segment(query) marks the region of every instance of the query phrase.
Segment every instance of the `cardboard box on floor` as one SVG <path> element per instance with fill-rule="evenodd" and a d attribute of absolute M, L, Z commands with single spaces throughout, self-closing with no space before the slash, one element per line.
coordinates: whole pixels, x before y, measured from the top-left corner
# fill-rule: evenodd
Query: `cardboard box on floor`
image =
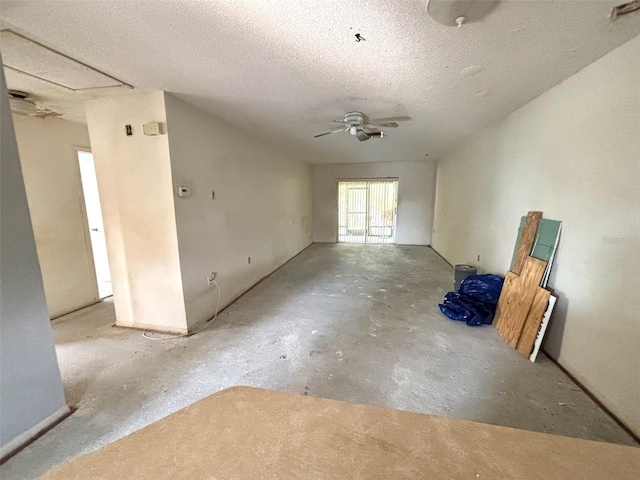
<path fill-rule="evenodd" d="M 40 477 L 47 480 L 102 479 L 199 479 L 203 478 L 274 479 L 492 479 L 528 479 L 635 480 L 640 469 L 640 449 L 447 418 L 246 387 L 234 387 L 210 396 L 101 449 Z"/>

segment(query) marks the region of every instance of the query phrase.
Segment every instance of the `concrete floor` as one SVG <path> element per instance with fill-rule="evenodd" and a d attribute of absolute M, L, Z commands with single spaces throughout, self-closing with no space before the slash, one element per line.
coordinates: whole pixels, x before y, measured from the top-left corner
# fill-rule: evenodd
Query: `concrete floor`
<path fill-rule="evenodd" d="M 97 449 L 206 396 L 232 385 L 246 385 L 466 419 L 511 427 L 635 446 L 634 441 L 543 354 L 534 365 L 505 344 L 492 326 L 471 328 L 442 316 L 437 305 L 452 284 L 452 269 L 429 247 L 315 244 L 226 309 L 209 328 L 193 337 L 158 341 L 145 340 L 140 331 L 114 327 L 114 306 L 108 301 L 69 315 L 53 322 L 61 371 L 69 404 L 78 407 L 73 415 L 3 465 L 2 478 L 33 478 L 54 466 Z"/>

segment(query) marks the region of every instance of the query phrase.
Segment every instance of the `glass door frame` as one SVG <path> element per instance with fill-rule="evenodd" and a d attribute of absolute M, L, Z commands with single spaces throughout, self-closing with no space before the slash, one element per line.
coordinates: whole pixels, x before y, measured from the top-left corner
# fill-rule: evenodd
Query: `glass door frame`
<path fill-rule="evenodd" d="M 399 177 L 378 177 L 376 178 L 340 178 L 335 180 L 336 208 L 337 229 L 336 234 L 336 243 L 352 243 L 380 245 L 395 245 L 397 241 L 397 226 L 398 216 L 399 194 Z M 365 230 L 363 242 L 346 242 L 340 240 L 340 184 L 343 183 L 367 183 L 366 196 Z M 368 232 L 370 217 L 369 205 L 370 201 L 369 196 L 370 194 L 369 183 L 386 183 L 388 182 L 395 182 L 393 205 L 393 214 L 392 235 L 391 242 L 368 242 L 369 232 Z"/>

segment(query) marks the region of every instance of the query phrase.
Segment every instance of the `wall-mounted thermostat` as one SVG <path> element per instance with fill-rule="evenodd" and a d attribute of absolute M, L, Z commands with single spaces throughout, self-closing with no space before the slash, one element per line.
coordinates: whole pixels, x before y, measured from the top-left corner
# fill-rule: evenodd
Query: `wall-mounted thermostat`
<path fill-rule="evenodd" d="M 163 134 L 163 124 L 161 123 L 149 123 L 143 125 L 143 131 L 144 135 L 149 136 L 155 136 Z"/>
<path fill-rule="evenodd" d="M 191 190 L 190 186 L 182 185 L 178 187 L 178 196 L 182 198 L 191 196 Z"/>

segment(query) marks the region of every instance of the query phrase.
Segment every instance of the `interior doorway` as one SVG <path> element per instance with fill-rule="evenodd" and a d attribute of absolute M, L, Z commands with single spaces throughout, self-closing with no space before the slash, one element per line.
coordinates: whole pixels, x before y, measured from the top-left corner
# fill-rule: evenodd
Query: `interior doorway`
<path fill-rule="evenodd" d="M 111 277 L 109 268 L 103 220 L 94 161 L 93 156 L 91 152 L 78 150 L 78 156 L 82 187 L 91 242 L 99 295 L 101 299 L 112 295 L 113 293 Z"/>
<path fill-rule="evenodd" d="M 386 180 L 377 180 L 338 181 L 338 242 L 355 243 L 395 244 L 396 230 L 398 180 Z"/>

